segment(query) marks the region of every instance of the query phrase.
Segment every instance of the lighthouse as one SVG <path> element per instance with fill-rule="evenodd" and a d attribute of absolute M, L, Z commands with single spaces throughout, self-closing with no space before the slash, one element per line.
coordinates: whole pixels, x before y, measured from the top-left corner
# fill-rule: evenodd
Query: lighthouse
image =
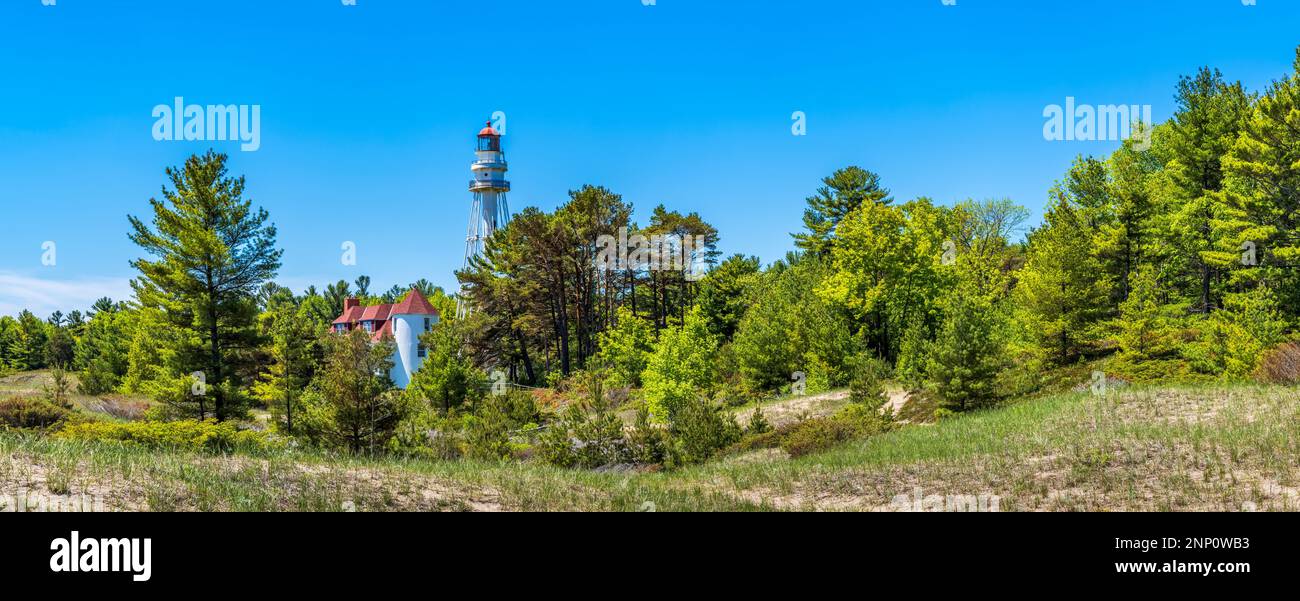
<path fill-rule="evenodd" d="M 471 166 L 473 176 L 468 185 L 473 197 L 467 232 L 464 266 L 468 268 L 472 258 L 483 255 L 485 241 L 499 228 L 505 226 L 509 219 L 509 211 L 506 197 L 511 185 L 504 177 L 508 167 L 501 145 L 501 135 L 489 121 L 477 136 L 476 158 Z M 457 317 L 464 317 L 470 309 L 462 293 L 458 298 Z"/>

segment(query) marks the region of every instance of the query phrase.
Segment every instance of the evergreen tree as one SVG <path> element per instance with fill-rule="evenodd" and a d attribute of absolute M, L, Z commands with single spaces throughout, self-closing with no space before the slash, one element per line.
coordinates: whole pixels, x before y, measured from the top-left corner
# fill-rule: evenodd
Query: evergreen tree
<path fill-rule="evenodd" d="M 462 352 L 467 339 L 466 330 L 469 326 L 463 321 L 452 320 L 435 323 L 430 331 L 422 334 L 420 339 L 426 350 L 426 356 L 419 369 L 414 375 L 406 391 L 407 396 L 435 409 L 444 414 L 454 409 L 473 402 L 482 396 L 482 385 L 486 378 Z"/>
<path fill-rule="evenodd" d="M 266 349 L 269 361 L 252 388 L 254 396 L 268 405 L 287 434 L 294 433 L 295 407 L 299 404 L 302 393 L 314 374 L 316 343 L 318 337 L 325 334 L 324 327 L 317 327 L 287 289 L 279 289 L 269 301 L 267 311 L 261 316 L 262 330 L 269 344 Z"/>
<path fill-rule="evenodd" d="M 967 281 L 958 286 L 945 305 L 945 319 L 939 336 L 934 345 L 927 370 L 935 393 L 948 410 L 963 411 L 991 404 L 999 396 L 994 384 L 1004 360 L 1003 347 L 1000 337 L 1003 326 L 999 318 L 1000 312 Z"/>
<path fill-rule="evenodd" d="M 749 293 L 760 271 L 760 260 L 756 257 L 748 257 L 737 254 L 727 259 L 709 273 L 701 282 L 698 304 L 709 326 L 709 331 L 724 342 L 731 340 L 751 300 Z"/>
<path fill-rule="evenodd" d="M 1219 198 L 1224 182 L 1223 159 L 1233 145 L 1249 113 L 1251 100 L 1239 83 L 1225 84 L 1219 71 L 1203 68 L 1193 77 L 1181 77 L 1177 95 L 1178 109 L 1170 125 L 1164 152 L 1165 168 L 1169 182 L 1163 202 L 1164 239 L 1177 251 L 1177 259 L 1189 276 L 1192 289 L 1188 291 L 1197 299 L 1194 309 L 1206 314 L 1218 306 L 1215 284 L 1222 274 L 1210 258 L 1219 248 L 1216 232 L 1216 221 L 1223 218 L 1223 204 Z"/>
<path fill-rule="evenodd" d="M 1105 314 L 1109 284 L 1099 261 L 1092 253 L 1092 236 L 1076 208 L 1061 194 L 1049 208 L 1043 226 L 1030 235 L 1027 265 L 1021 273 L 1015 301 L 1022 314 L 1021 322 L 1032 341 L 1045 357 L 1061 364 L 1082 354 L 1092 341 L 1089 329 Z"/>
<path fill-rule="evenodd" d="M 241 372 L 251 375 L 250 352 L 258 343 L 255 294 L 262 285 L 272 279 L 279 267 L 282 251 L 275 248 L 276 231 L 265 210 L 252 211 L 251 202 L 244 198 L 245 179 L 227 177 L 226 156 L 212 152 L 188 158 L 183 168 L 166 170 L 173 189 L 163 189 L 164 200 L 150 199 L 153 212 L 152 226 L 133 216 L 129 218 L 133 230 L 129 238 L 151 256 L 131 262 L 142 276 L 131 282 L 141 306 L 160 310 L 172 327 L 187 333 L 176 350 L 180 373 L 202 372 L 212 397 L 212 410 L 218 421 L 230 417 L 228 403 L 235 400 L 241 386 Z M 198 399 L 198 417 L 206 417 L 208 408 L 203 398 Z"/>
<path fill-rule="evenodd" d="M 1224 233 L 1219 253 L 1210 254 L 1210 258 L 1221 269 L 1233 269 L 1236 287 L 1261 285 L 1273 287 L 1289 318 L 1300 317 L 1300 167 L 1300 49 L 1296 50 L 1295 73 L 1279 81 L 1274 82 L 1259 100 L 1224 162 L 1227 182 L 1222 196 L 1226 206 L 1218 228 Z M 1243 265 L 1243 249 L 1253 249 L 1258 265 Z"/>
<path fill-rule="evenodd" d="M 346 335 L 325 336 L 325 358 L 313 384 L 320 394 L 320 405 L 309 407 L 306 411 L 321 416 L 312 420 L 322 426 L 324 438 L 357 454 L 383 448 L 407 412 L 400 395 L 395 394 L 389 374 L 393 366 L 392 357 L 395 348 L 391 342 L 372 344 L 364 331 L 354 330 Z"/>
<path fill-rule="evenodd" d="M 823 185 L 815 195 L 806 199 L 807 206 L 803 219 L 806 233 L 793 234 L 798 248 L 816 257 L 824 257 L 828 255 L 837 237 L 837 227 L 842 219 L 857 208 L 869 203 L 887 205 L 892 202 L 889 191 L 881 186 L 878 174 L 853 166 L 838 170 L 823 180 Z"/>

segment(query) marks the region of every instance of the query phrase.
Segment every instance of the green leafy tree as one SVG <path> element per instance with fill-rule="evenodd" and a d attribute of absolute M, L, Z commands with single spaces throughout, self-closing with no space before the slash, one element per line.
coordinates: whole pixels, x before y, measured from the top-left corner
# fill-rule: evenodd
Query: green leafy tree
<path fill-rule="evenodd" d="M 642 376 L 644 387 L 643 391 L 651 412 L 656 419 L 672 422 L 678 411 L 689 402 L 709 392 L 714 381 L 713 359 L 717 349 L 716 340 L 708 331 L 706 323 L 697 309 L 688 314 L 683 326 L 664 329 Z"/>
<path fill-rule="evenodd" d="M 141 275 L 131 283 L 140 305 L 159 310 L 172 327 L 185 333 L 176 352 L 181 373 L 203 372 L 211 396 L 212 412 L 219 421 L 230 416 L 228 405 L 238 393 L 241 373 L 253 373 L 250 350 L 258 346 L 255 295 L 261 286 L 272 279 L 279 267 L 282 251 L 275 248 L 276 231 L 265 210 L 254 211 L 244 195 L 245 179 L 227 177 L 226 155 L 212 153 L 188 158 L 183 168 L 166 170 L 173 189 L 163 188 L 163 200 L 150 199 L 153 212 L 152 225 L 131 215 L 132 239 L 149 257 L 131 262 Z M 209 413 L 206 401 L 200 396 L 197 415 L 202 419 Z"/>
<path fill-rule="evenodd" d="M 482 397 L 482 384 L 486 378 L 462 352 L 467 340 L 466 330 L 469 326 L 464 321 L 439 321 L 420 338 L 426 350 L 426 357 L 414 375 L 406 391 L 408 397 L 428 405 L 444 414 Z"/>
<path fill-rule="evenodd" d="M 616 312 L 615 326 L 601 333 L 599 339 L 599 351 L 595 361 L 610 371 L 610 383 L 615 386 L 639 386 L 649 357 L 654 348 L 654 334 L 651 324 L 644 320 L 635 316 L 628 307 L 619 307 Z"/>

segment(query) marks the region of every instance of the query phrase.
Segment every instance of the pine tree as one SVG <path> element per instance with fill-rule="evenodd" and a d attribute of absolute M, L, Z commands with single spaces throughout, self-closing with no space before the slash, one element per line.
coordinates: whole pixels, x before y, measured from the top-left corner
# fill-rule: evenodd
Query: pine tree
<path fill-rule="evenodd" d="M 261 318 L 263 331 L 269 344 L 265 347 L 270 360 L 252 387 L 254 396 L 267 404 L 278 419 L 283 419 L 282 425 L 286 433 L 292 434 L 294 430 L 295 407 L 299 404 L 302 392 L 311 379 L 315 362 L 314 352 L 317 338 L 325 333 L 307 317 L 299 304 L 288 290 L 282 289 L 275 293 L 269 301 L 267 311 Z"/>
<path fill-rule="evenodd" d="M 227 177 L 226 156 L 212 152 L 188 158 L 183 168 L 166 170 L 173 189 L 163 189 L 164 200 L 150 199 L 153 212 L 152 227 L 132 215 L 130 239 L 152 257 L 133 260 L 132 264 L 142 275 L 131 283 L 141 306 L 160 310 L 174 328 L 189 333 L 176 351 L 179 373 L 202 372 L 213 400 L 212 410 L 219 421 L 230 417 L 228 404 L 239 391 L 241 370 L 252 373 L 247 350 L 258 346 L 255 295 L 261 286 L 272 279 L 279 267 L 282 251 L 275 248 L 276 231 L 265 210 L 252 211 L 251 202 L 244 198 L 245 179 Z M 200 402 L 200 419 L 206 415 L 206 403 Z"/>
<path fill-rule="evenodd" d="M 1177 259 L 1189 277 L 1189 293 L 1198 299 L 1194 308 L 1204 314 L 1211 311 L 1219 305 L 1215 284 L 1221 277 L 1220 270 L 1211 259 L 1211 254 L 1219 250 L 1216 221 L 1223 218 L 1223 203 L 1219 197 L 1224 183 L 1223 159 L 1233 144 L 1249 113 L 1251 101 L 1240 83 L 1225 84 L 1219 71 L 1203 68 L 1193 77 L 1182 77 L 1178 85 L 1178 109 L 1170 125 L 1164 151 L 1165 168 L 1170 184 L 1162 204 L 1165 242 L 1177 250 Z"/>
<path fill-rule="evenodd" d="M 995 379 L 1004 362 L 1003 346 L 999 337 L 1002 325 L 998 317 L 999 311 L 969 283 L 962 283 L 951 296 L 945 307 L 945 319 L 938 339 L 933 346 L 927 370 L 935 392 L 947 410 L 961 411 L 985 406 L 996 400 Z"/>
<path fill-rule="evenodd" d="M 1016 298 L 1024 326 L 1036 347 L 1049 359 L 1061 365 L 1083 353 L 1092 341 L 1089 330 L 1105 314 L 1108 303 L 1107 295 L 1110 285 L 1098 260 L 1093 254 L 1091 233 L 1082 221 L 1076 208 L 1061 194 L 1049 208 L 1043 226 L 1030 235 L 1027 265 L 1021 273 Z"/>
<path fill-rule="evenodd" d="M 1224 162 L 1227 182 L 1222 197 L 1226 206 L 1218 226 L 1224 234 L 1220 252 L 1211 256 L 1222 269 L 1232 269 L 1235 288 L 1262 285 L 1273 287 L 1287 313 L 1292 318 L 1300 316 L 1300 167 L 1300 49 L 1296 50 L 1295 72 L 1288 77 L 1274 83 L 1259 100 Z M 1243 249 L 1254 253 L 1257 265 L 1243 265 Z"/>
<path fill-rule="evenodd" d="M 819 188 L 816 194 L 806 199 L 807 207 L 803 219 L 806 233 L 794 234 L 796 247 L 816 257 L 823 257 L 829 254 L 837 235 L 836 229 L 843 218 L 862 205 L 869 203 L 887 205 L 892 202 L 889 190 L 881 187 L 879 175 L 855 166 L 851 166 L 839 170 L 823 180 L 823 187 Z"/>

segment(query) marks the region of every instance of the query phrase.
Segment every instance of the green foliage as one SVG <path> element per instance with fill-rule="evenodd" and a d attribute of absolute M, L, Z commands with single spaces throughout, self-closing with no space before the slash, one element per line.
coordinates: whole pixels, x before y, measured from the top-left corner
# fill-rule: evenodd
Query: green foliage
<path fill-rule="evenodd" d="M 484 392 L 483 385 L 487 378 L 463 352 L 467 338 L 465 323 L 457 320 L 435 322 L 430 331 L 421 336 L 421 343 L 426 347 L 426 357 L 412 378 L 406 390 L 406 395 L 414 401 L 430 405 L 444 414 L 481 398 Z"/>
<path fill-rule="evenodd" d="M 718 406 L 710 401 L 698 398 L 690 398 L 680 407 L 669 426 L 671 441 L 668 451 L 667 463 L 673 466 L 682 466 L 707 461 L 719 451 L 739 441 L 743 433 L 731 413 Z"/>
<path fill-rule="evenodd" d="M 832 254 L 832 271 L 829 277 L 817 286 L 818 293 L 835 306 L 849 311 L 869 347 L 891 362 L 898 357 L 901 338 L 908 326 L 916 322 L 929 323 L 936 321 L 939 308 L 938 301 L 952 285 L 952 270 L 944 265 L 945 258 L 958 250 L 953 240 L 961 222 L 962 213 L 933 205 L 928 199 L 918 199 L 897 207 L 873 203 L 863 205 L 846 216 L 837 229 L 839 238 Z M 859 331 L 855 326 L 849 332 Z"/>
<path fill-rule="evenodd" d="M 700 282 L 698 305 L 711 333 L 722 341 L 726 342 L 732 339 L 751 301 L 750 293 L 755 283 L 759 281 L 760 263 L 758 257 L 747 257 L 739 254 L 731 256 L 714 269 Z"/>
<path fill-rule="evenodd" d="M 141 422 L 88 422 L 69 425 L 55 435 L 60 438 L 72 440 L 99 442 L 115 442 L 158 450 L 227 453 L 237 452 L 247 454 L 263 455 L 282 450 L 285 446 L 283 440 L 267 433 L 248 430 L 239 430 L 230 422 L 219 423 L 210 419 L 202 421 L 188 420 L 168 422 L 145 421 Z"/>
<path fill-rule="evenodd" d="M 636 417 L 632 428 L 626 434 L 629 459 L 637 463 L 647 465 L 661 464 L 666 460 L 668 447 L 671 443 L 667 430 L 652 421 L 649 409 L 645 404 L 638 404 L 636 411 Z"/>
<path fill-rule="evenodd" d="M 1259 288 L 1247 292 L 1226 294 L 1224 309 L 1215 312 L 1201 324 L 1200 335 L 1196 341 L 1183 347 L 1183 352 L 1196 370 L 1206 374 L 1216 375 L 1225 380 L 1241 380 L 1254 373 L 1264 352 L 1282 342 L 1289 324 L 1281 313 L 1276 296 L 1268 288 Z"/>
<path fill-rule="evenodd" d="M 962 285 L 950 298 L 945 309 L 946 318 L 938 339 L 932 348 L 932 355 L 927 369 L 934 391 L 948 409 L 962 411 L 988 405 L 998 397 L 995 387 L 996 378 L 1004 363 L 1004 351 L 1000 335 L 1005 323 L 998 308 L 968 285 Z"/>
<path fill-rule="evenodd" d="M 84 332 L 76 349 L 74 364 L 80 367 L 78 388 L 82 394 L 95 395 L 117 391 L 128 371 L 128 356 L 131 346 L 132 338 L 128 331 L 130 313 L 110 308 L 96 312 L 84 326 Z"/>
<path fill-rule="evenodd" d="M 870 408 L 878 410 L 888 401 L 888 396 L 882 384 L 882 379 L 887 376 L 888 367 L 881 359 L 867 355 L 861 355 L 854 360 L 853 373 L 849 385 L 851 402 Z"/>
<path fill-rule="evenodd" d="M 665 329 L 651 354 L 642 378 L 644 382 L 644 396 L 649 405 L 652 415 L 657 419 L 672 422 L 681 408 L 695 400 L 701 395 L 709 395 L 714 383 L 713 359 L 717 350 L 716 339 L 708 332 L 706 324 L 697 309 L 688 314 L 683 326 Z"/>
<path fill-rule="evenodd" d="M 1061 365 L 1084 354 L 1094 341 L 1090 334 L 1092 326 L 1106 314 L 1109 288 L 1101 263 L 1091 252 L 1092 233 L 1085 219 L 1086 213 L 1063 194 L 1049 208 L 1044 225 L 1029 236 L 1028 262 L 1020 274 L 1015 299 L 1019 322 L 1026 337 L 1042 357 Z"/>
<path fill-rule="evenodd" d="M 622 421 L 612 412 L 600 410 L 589 412 L 576 403 L 565 408 L 560 417 L 549 425 L 539 438 L 538 451 L 541 458 L 548 463 L 562 467 L 589 469 L 627 461 L 632 457 L 624 438 Z"/>
<path fill-rule="evenodd" d="M 16 397 L 0 401 L 0 425 L 9 428 L 39 430 L 59 429 L 68 419 L 72 414 L 68 408 L 45 399 Z"/>
<path fill-rule="evenodd" d="M 615 325 L 601 333 L 599 337 L 599 351 L 595 358 L 596 363 L 605 367 L 610 371 L 609 381 L 612 386 L 632 387 L 641 385 L 641 378 L 651 353 L 654 348 L 654 334 L 651 324 L 644 320 L 635 316 L 628 307 L 619 307 L 615 314 Z"/>
<path fill-rule="evenodd" d="M 796 246 L 814 257 L 825 257 L 831 252 L 839 233 L 837 229 L 841 221 L 856 209 L 865 205 L 887 205 L 892 201 L 888 190 L 880 186 L 880 177 L 876 174 L 853 165 L 837 171 L 823 180 L 823 187 L 819 188 L 816 194 L 806 199 L 807 206 L 803 219 L 806 233 L 794 234 Z"/>
<path fill-rule="evenodd" d="M 403 396 L 395 391 L 389 373 L 393 366 L 391 358 L 394 351 L 391 341 L 372 344 L 364 331 L 356 330 L 346 334 L 325 337 L 325 358 L 313 384 L 318 395 L 304 395 L 304 416 L 309 435 L 327 444 L 346 448 L 355 454 L 382 449 L 411 408 Z"/>
<path fill-rule="evenodd" d="M 276 230 L 265 210 L 252 210 L 251 201 L 244 198 L 244 179 L 227 177 L 226 156 L 212 152 L 188 158 L 183 168 L 166 170 L 173 188 L 163 188 L 163 200 L 151 199 L 152 225 L 134 216 L 128 217 L 132 228 L 130 239 L 150 257 L 131 262 L 141 275 L 132 282 L 139 305 L 158 311 L 158 315 L 182 335 L 174 339 L 175 374 L 203 373 L 211 393 L 210 405 L 207 396 L 196 396 L 198 418 L 204 419 L 210 409 L 219 422 L 232 416 L 241 400 L 230 396 L 239 394 L 241 371 L 253 372 L 253 357 L 238 350 L 256 347 L 259 341 L 256 325 L 257 304 L 255 294 L 278 271 L 282 251 L 275 248 Z"/>
<path fill-rule="evenodd" d="M 795 372 L 803 372 L 823 380 L 826 388 L 844 383 L 846 362 L 856 351 L 857 345 L 853 337 L 853 325 L 844 310 L 834 306 L 816 292 L 831 271 L 825 263 L 802 259 L 796 264 L 773 269 L 762 275 L 757 287 L 763 291 L 741 321 L 731 347 L 743 381 L 751 390 L 774 391 L 788 386 Z"/>
<path fill-rule="evenodd" d="M 1129 298 L 1121 304 L 1117 338 L 1121 351 L 1122 358 L 1130 362 L 1138 362 L 1166 357 L 1176 353 L 1177 315 L 1178 307 L 1167 308 L 1161 301 L 1161 286 L 1154 268 L 1149 265 L 1144 265 L 1133 274 Z"/>
<path fill-rule="evenodd" d="M 749 436 L 765 434 L 772 431 L 772 427 L 766 418 L 761 407 L 756 407 L 751 414 L 745 429 L 745 434 Z"/>
<path fill-rule="evenodd" d="M 825 450 L 847 441 L 885 432 L 892 428 L 892 422 L 876 408 L 872 408 L 861 404 L 850 404 L 832 416 L 805 420 L 797 424 L 781 437 L 780 447 L 792 457 L 800 457 Z"/>
<path fill-rule="evenodd" d="M 252 387 L 253 395 L 270 407 L 277 427 L 292 436 L 296 410 L 302 393 L 314 374 L 319 346 L 318 337 L 324 334 L 323 328 L 313 323 L 305 307 L 299 304 L 289 291 L 281 289 L 269 300 L 267 309 L 260 318 L 261 329 L 268 342 L 267 350 L 269 362 Z"/>

